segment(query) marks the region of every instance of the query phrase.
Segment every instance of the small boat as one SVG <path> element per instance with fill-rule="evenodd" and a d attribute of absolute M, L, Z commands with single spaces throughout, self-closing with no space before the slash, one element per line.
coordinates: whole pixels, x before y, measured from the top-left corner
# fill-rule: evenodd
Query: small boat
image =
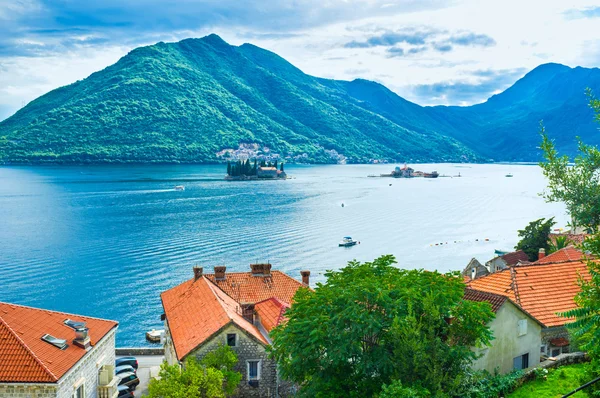
<path fill-rule="evenodd" d="M 509 173 L 504 176 L 506 177 L 513 177 L 513 174 L 511 173 Z"/>
<path fill-rule="evenodd" d="M 152 331 L 147 332 L 146 335 L 146 339 L 151 342 L 160 343 L 161 341 L 162 336 L 164 335 L 165 331 L 164 329 L 158 330 L 152 329 Z"/>
<path fill-rule="evenodd" d="M 348 247 L 356 245 L 359 242 L 354 240 L 351 237 L 347 236 L 346 238 L 345 236 L 339 244 L 339 247 Z"/>
<path fill-rule="evenodd" d="M 343 204 L 342 202 L 341 207 L 345 207 L 344 202 Z"/>
<path fill-rule="evenodd" d="M 437 171 L 434 171 L 430 173 L 423 173 L 423 177 L 426 178 L 438 178 L 439 174 Z"/>
<path fill-rule="evenodd" d="M 174 187 L 175 191 L 184 191 L 185 189 L 186 188 L 182 185 L 178 185 Z"/>

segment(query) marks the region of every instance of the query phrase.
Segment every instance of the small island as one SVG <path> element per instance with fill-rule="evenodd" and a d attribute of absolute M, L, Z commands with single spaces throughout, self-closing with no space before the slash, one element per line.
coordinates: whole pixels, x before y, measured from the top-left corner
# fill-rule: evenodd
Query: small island
<path fill-rule="evenodd" d="M 416 177 L 431 178 L 437 178 L 440 174 L 436 171 L 434 171 L 429 173 L 420 171 L 416 171 L 412 168 L 404 164 L 403 168 L 397 167 L 389 174 L 380 174 L 379 176 L 373 175 L 368 176 L 371 177 L 383 177 L 404 178 L 412 178 Z"/>
<path fill-rule="evenodd" d="M 227 180 L 283 180 L 287 179 L 287 175 L 284 170 L 284 166 L 283 162 L 279 164 L 279 170 L 278 167 L 278 161 L 270 162 L 266 162 L 263 160 L 259 163 L 255 158 L 253 164 L 251 164 L 249 159 L 244 160 L 239 160 L 233 163 L 227 161 L 227 174 L 225 178 Z"/>

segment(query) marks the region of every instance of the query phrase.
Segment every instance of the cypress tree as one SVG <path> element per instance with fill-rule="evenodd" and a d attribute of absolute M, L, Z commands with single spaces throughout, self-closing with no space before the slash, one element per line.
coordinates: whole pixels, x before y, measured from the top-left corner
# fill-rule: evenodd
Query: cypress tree
<path fill-rule="evenodd" d="M 278 161 L 276 160 L 275 159 L 274 166 L 277 170 L 278 165 Z"/>
<path fill-rule="evenodd" d="M 230 177 L 231 173 L 231 164 L 229 160 L 227 163 L 227 175 L 229 175 Z"/>
<path fill-rule="evenodd" d="M 284 170 L 284 166 L 283 161 L 280 166 L 280 171 L 283 172 Z"/>
<path fill-rule="evenodd" d="M 257 175 L 257 160 L 255 157 L 254 162 L 252 173 L 253 175 Z"/>

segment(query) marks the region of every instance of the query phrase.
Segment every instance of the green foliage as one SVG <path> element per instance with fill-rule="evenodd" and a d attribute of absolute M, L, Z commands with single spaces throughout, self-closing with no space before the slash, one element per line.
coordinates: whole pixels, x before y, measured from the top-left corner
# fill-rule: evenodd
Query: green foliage
<path fill-rule="evenodd" d="M 560 156 L 553 142 L 546 134 L 543 124 L 540 133 L 542 137 L 542 148 L 544 157 L 544 161 L 540 163 L 544 174 L 549 183 L 548 189 L 542 194 L 547 201 L 565 203 L 572 219 L 571 224 L 575 227 L 580 226 L 592 231 L 597 231 L 600 224 L 600 151 L 597 147 L 585 144 L 578 139 L 578 147 L 579 153 L 574 160 L 574 165 L 570 165 L 570 161 L 567 155 Z M 596 113 L 595 119 L 600 122 L 600 103 L 588 90 L 588 95 L 590 99 L 590 106 Z"/>
<path fill-rule="evenodd" d="M 403 386 L 399 380 L 394 380 L 391 384 L 383 386 L 381 393 L 378 396 L 378 398 L 429 398 L 431 395 L 431 393 L 425 389 L 420 387 L 407 387 Z"/>
<path fill-rule="evenodd" d="M 568 246 L 572 244 L 572 243 L 568 238 L 568 236 L 556 236 L 553 241 L 549 241 L 549 249 L 548 254 L 552 253 L 567 247 Z"/>
<path fill-rule="evenodd" d="M 555 369 L 550 369 L 546 379 L 541 378 L 537 378 L 531 381 L 525 383 L 511 393 L 507 395 L 507 398 L 551 398 L 560 397 L 569 392 L 575 389 L 591 379 L 585 376 L 589 368 L 589 364 L 585 363 L 565 366 Z M 586 396 L 585 392 L 581 391 L 571 396 L 574 398 L 582 398 Z M 586 378 L 586 382 L 582 381 L 582 378 Z"/>
<path fill-rule="evenodd" d="M 242 376 L 239 372 L 234 372 L 233 367 L 237 362 L 237 357 L 229 346 L 221 346 L 214 351 L 210 353 L 198 363 L 196 357 L 189 357 L 182 368 L 177 365 L 168 365 L 165 361 L 161 366 L 159 378 L 150 380 L 148 398 L 225 398 L 235 393 Z"/>
<path fill-rule="evenodd" d="M 517 386 L 524 373 L 520 370 L 514 371 L 504 375 L 495 374 L 493 375 L 486 370 L 471 372 L 464 380 L 462 385 L 450 394 L 451 397 L 460 398 L 494 398 L 505 395 L 513 391 Z"/>
<path fill-rule="evenodd" d="M 329 150 L 346 155 L 348 162 L 368 162 L 371 158 L 404 161 L 476 161 L 482 159 L 473 150 L 453 139 L 438 133 L 436 128 L 412 130 L 398 124 L 367 103 L 351 96 L 349 82 L 330 81 L 306 75 L 276 55 L 251 45 L 231 46 L 214 34 L 200 39 L 190 39 L 175 43 L 162 43 L 133 50 L 115 64 L 83 80 L 52 91 L 38 98 L 0 124 L 0 162 L 66 162 L 213 162 L 222 160 L 215 155 L 224 148 L 237 149 L 242 144 L 257 144 L 292 160 L 320 163 L 334 163 L 338 160 Z"/>
<path fill-rule="evenodd" d="M 523 250 L 527 255 L 530 261 L 535 261 L 538 259 L 539 249 L 544 248 L 548 253 L 550 249 L 549 236 L 552 227 L 555 223 L 553 217 L 547 220 L 543 218 L 531 222 L 522 230 L 518 230 L 518 235 L 521 239 L 515 247 L 516 250 Z"/>
<path fill-rule="evenodd" d="M 302 289 L 297 292 L 292 307 L 287 311 L 288 321 L 273 331 L 272 356 L 276 359 L 284 377 L 301 385 L 301 395 L 313 397 L 370 397 L 380 393 L 384 384 L 415 391 L 427 390 L 433 395 L 449 391 L 461 384 L 465 372 L 475 356 L 470 347 L 490 343 L 491 333 L 486 325 L 493 317 L 490 304 L 463 301 L 464 283 L 460 277 L 419 270 L 402 270 L 393 266 L 395 260 L 393 256 L 383 256 L 371 262 L 362 263 L 353 261 L 340 271 L 327 271 L 327 284 L 318 284 L 315 290 Z"/>

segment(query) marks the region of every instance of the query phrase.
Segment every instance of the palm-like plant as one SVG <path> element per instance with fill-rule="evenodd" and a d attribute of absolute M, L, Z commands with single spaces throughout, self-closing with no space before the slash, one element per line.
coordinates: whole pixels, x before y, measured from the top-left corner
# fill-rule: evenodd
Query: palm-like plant
<path fill-rule="evenodd" d="M 550 240 L 549 245 L 549 254 L 555 252 L 568 246 L 573 243 L 567 238 L 569 237 L 566 236 L 557 236 L 552 240 Z"/>

